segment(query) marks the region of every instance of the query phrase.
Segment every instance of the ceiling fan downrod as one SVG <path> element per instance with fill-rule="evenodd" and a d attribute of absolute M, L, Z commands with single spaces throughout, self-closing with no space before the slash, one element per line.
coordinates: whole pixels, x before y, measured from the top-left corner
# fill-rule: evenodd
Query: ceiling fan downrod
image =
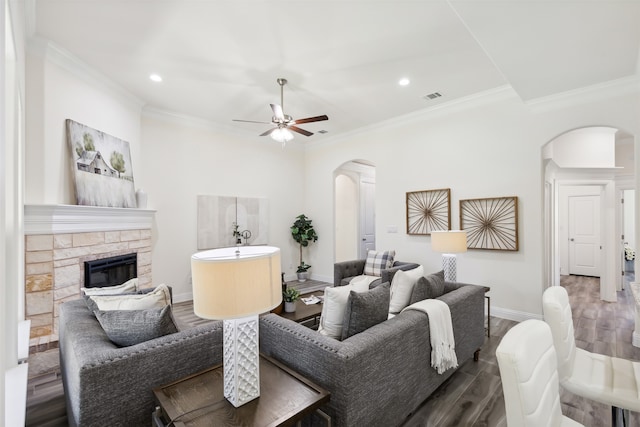
<path fill-rule="evenodd" d="M 287 79 L 283 78 L 278 78 L 277 81 L 281 88 L 281 101 L 280 105 L 283 111 L 283 115 L 284 114 L 284 110 L 283 93 L 283 87 L 288 83 Z"/>

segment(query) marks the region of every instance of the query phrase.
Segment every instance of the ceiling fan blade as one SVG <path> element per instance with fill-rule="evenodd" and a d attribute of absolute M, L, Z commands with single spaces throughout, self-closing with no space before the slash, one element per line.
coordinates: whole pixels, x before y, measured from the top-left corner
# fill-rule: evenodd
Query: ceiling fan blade
<path fill-rule="evenodd" d="M 288 126 L 287 128 L 290 130 L 301 134 L 306 136 L 310 136 L 314 134 L 313 133 L 297 127 L 292 125 Z"/>
<path fill-rule="evenodd" d="M 271 122 L 258 121 L 246 120 L 236 119 L 232 119 L 232 121 L 239 122 L 253 123 L 266 124 L 271 124 Z"/>
<path fill-rule="evenodd" d="M 283 110 L 281 106 L 277 104 L 270 104 L 271 107 L 273 111 L 275 117 L 280 120 L 284 122 L 285 119 L 284 116 Z"/>
<path fill-rule="evenodd" d="M 322 115 L 320 116 L 312 117 L 301 119 L 294 120 L 293 124 L 301 124 L 313 122 L 328 120 L 328 116 L 326 115 Z"/>
<path fill-rule="evenodd" d="M 273 128 L 272 128 L 266 131 L 259 135 L 260 136 L 265 136 L 269 135 L 277 129 L 279 128 L 275 127 Z"/>

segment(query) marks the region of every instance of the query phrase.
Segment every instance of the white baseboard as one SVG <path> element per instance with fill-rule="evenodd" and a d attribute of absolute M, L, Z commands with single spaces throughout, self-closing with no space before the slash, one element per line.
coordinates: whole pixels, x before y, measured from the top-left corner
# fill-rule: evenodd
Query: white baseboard
<path fill-rule="evenodd" d="M 185 292 L 187 293 L 175 294 L 173 296 L 173 302 L 176 303 L 184 302 L 193 300 L 193 293 L 191 292 Z"/>
<path fill-rule="evenodd" d="M 19 322 L 18 327 L 18 360 L 20 364 L 27 361 L 29 354 L 29 343 L 31 320 L 29 319 Z"/>
<path fill-rule="evenodd" d="M 519 322 L 530 319 L 544 320 L 542 315 L 525 312 L 507 309 L 496 307 L 492 305 L 491 308 L 491 316 Z"/>
<path fill-rule="evenodd" d="M 333 277 L 332 277 L 311 273 L 310 278 L 312 280 L 324 282 L 331 284 L 333 284 Z M 296 281 L 297 277 L 296 273 L 291 273 L 293 274 L 285 274 L 284 278 L 286 282 L 292 281 Z"/>
<path fill-rule="evenodd" d="M 28 378 L 28 363 L 22 363 L 6 371 L 5 376 L 5 414 L 4 426 L 25 426 L 26 410 L 27 386 Z"/>

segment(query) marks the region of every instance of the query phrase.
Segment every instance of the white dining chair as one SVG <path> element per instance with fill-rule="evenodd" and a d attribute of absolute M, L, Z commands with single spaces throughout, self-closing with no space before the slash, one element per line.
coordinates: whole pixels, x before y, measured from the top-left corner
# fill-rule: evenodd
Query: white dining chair
<path fill-rule="evenodd" d="M 544 319 L 550 326 L 558 359 L 559 380 L 562 387 L 573 394 L 612 406 L 612 425 L 627 424 L 628 411 L 640 411 L 640 396 L 639 392 L 640 372 L 640 363 L 620 358 L 593 353 L 576 347 L 571 307 L 566 289 L 559 286 L 554 286 L 545 290 L 543 294 L 543 307 Z"/>
<path fill-rule="evenodd" d="M 509 427 L 535 427 L 582 426 L 579 423 L 563 415 L 561 411 L 557 365 L 557 359 L 549 326 L 544 321 L 531 319 L 517 324 L 506 333 L 496 349 L 496 355 L 499 367 L 505 403 L 507 423 Z"/>

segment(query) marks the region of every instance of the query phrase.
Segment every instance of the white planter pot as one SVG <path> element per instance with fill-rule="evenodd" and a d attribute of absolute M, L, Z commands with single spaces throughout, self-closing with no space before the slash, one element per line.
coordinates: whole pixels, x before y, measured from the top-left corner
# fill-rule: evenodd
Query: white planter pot
<path fill-rule="evenodd" d="M 307 280 L 309 277 L 309 272 L 300 272 L 302 273 L 297 273 L 297 277 L 299 282 L 303 282 Z"/>
<path fill-rule="evenodd" d="M 289 313 L 294 312 L 295 312 L 296 308 L 296 303 L 294 302 L 286 302 L 285 300 L 284 307 L 284 311 Z"/>
<path fill-rule="evenodd" d="M 628 272 L 634 272 L 634 260 L 625 260 L 625 271 Z"/>

